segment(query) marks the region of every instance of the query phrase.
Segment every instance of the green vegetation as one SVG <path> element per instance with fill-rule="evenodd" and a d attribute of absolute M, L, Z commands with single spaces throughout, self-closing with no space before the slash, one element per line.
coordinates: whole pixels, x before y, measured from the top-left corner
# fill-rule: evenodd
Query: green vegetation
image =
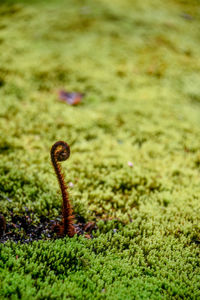
<path fill-rule="evenodd" d="M 54 219 L 61 214 L 61 200 L 49 153 L 51 145 L 58 140 L 65 140 L 71 147 L 71 158 L 62 164 L 67 180 L 75 184 L 70 190 L 70 195 L 76 214 L 82 216 L 88 221 L 98 221 L 98 229 L 91 240 L 80 237 L 41 241 L 23 245 L 10 242 L 0 245 L 0 299 L 196 299 L 200 298 L 200 93 L 200 46 L 199 42 L 200 16 L 197 0 L 171 0 L 167 2 L 159 0 L 119 0 L 111 1 L 101 0 L 93 1 L 85 0 L 15 1 L 1 1 L 0 8 L 0 179 L 0 211 L 9 222 L 11 209 L 18 214 L 24 214 L 26 207 L 34 213 L 34 222 L 39 223 L 42 216 L 48 215 Z M 81 105 L 75 107 L 59 102 L 57 92 L 60 88 L 87 93 Z M 128 165 L 129 161 L 133 163 L 132 167 Z"/>

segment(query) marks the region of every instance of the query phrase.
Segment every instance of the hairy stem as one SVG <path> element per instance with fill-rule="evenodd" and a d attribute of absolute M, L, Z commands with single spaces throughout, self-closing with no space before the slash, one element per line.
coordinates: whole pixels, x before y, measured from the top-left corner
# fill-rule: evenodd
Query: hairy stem
<path fill-rule="evenodd" d="M 58 141 L 52 146 L 51 151 L 51 158 L 52 162 L 60 187 L 62 195 L 63 202 L 63 206 L 62 213 L 63 214 L 62 225 L 58 226 L 59 235 L 66 235 L 66 233 L 69 237 L 73 237 L 76 232 L 74 226 L 73 227 L 74 221 L 73 210 L 71 204 L 69 200 L 69 196 L 68 192 L 67 187 L 64 180 L 64 176 L 61 170 L 60 162 L 68 159 L 70 155 L 70 148 L 68 144 L 62 141 Z"/>

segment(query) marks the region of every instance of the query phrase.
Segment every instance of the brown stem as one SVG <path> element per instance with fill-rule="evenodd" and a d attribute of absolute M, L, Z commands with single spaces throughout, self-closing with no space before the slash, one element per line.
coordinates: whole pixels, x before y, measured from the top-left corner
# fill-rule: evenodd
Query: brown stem
<path fill-rule="evenodd" d="M 61 191 L 63 200 L 63 204 L 62 215 L 63 213 L 62 225 L 58 226 L 59 235 L 66 235 L 66 234 L 70 237 L 74 236 L 76 232 L 74 226 L 73 227 L 74 221 L 73 210 L 71 204 L 69 200 L 69 195 L 67 189 L 67 185 L 66 185 L 64 180 L 64 176 L 61 170 L 60 164 L 59 162 L 63 161 L 68 159 L 70 155 L 70 148 L 68 144 L 62 141 L 58 141 L 52 146 L 51 151 L 51 158 L 54 169 L 57 176 Z"/>

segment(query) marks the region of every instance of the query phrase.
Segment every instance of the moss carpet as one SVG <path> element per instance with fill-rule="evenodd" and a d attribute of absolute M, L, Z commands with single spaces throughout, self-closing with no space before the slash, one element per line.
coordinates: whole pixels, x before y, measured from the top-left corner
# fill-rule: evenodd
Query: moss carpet
<path fill-rule="evenodd" d="M 199 0 L 162 0 L 116 0 L 112 1 L 98 0 L 2 1 L 0 6 L 0 211 L 10 223 L 11 214 L 24 215 L 27 210 L 31 211 L 34 224 L 39 224 L 46 215 L 53 220 L 61 215 L 61 200 L 55 175 L 51 165 L 49 152 L 52 144 L 59 140 L 65 140 L 71 147 L 71 158 L 62 164 L 67 183 L 71 182 L 70 195 L 76 216 L 97 223 L 98 229 L 93 233 L 94 239 L 87 239 L 83 236 L 60 239 L 45 238 L 31 243 L 17 243 L 10 241 L 0 244 L 0 299 L 200 299 L 200 75 L 199 41 L 200 23 Z M 62 89 L 86 93 L 82 103 L 76 107 L 58 101 L 57 90 Z"/>

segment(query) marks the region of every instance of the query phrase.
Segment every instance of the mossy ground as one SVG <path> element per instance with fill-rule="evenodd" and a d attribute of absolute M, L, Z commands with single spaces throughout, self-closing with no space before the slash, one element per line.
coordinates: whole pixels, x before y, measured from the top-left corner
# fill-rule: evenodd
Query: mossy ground
<path fill-rule="evenodd" d="M 171 0 L 166 2 L 159 0 L 74 1 L 70 0 L 28 1 L 0 1 L 0 131 L 0 212 L 10 221 L 9 210 L 21 215 L 28 209 L 34 212 L 34 222 L 38 223 L 43 215 L 55 218 L 61 214 L 61 201 L 58 191 L 58 185 L 50 161 L 49 149 L 56 140 L 63 140 L 71 144 L 71 158 L 62 164 L 66 174 L 66 179 L 75 185 L 69 190 L 75 213 L 90 221 L 98 222 L 98 230 L 90 241 L 82 237 L 66 238 L 54 241 L 41 241 L 23 245 L 10 242 L 0 246 L 0 299 L 167 299 L 200 299 L 200 82 L 199 35 L 200 29 L 198 1 Z M 58 101 L 57 92 L 59 88 L 87 93 L 81 105 L 73 107 Z M 129 161 L 133 162 L 133 168 L 128 165 Z"/>

